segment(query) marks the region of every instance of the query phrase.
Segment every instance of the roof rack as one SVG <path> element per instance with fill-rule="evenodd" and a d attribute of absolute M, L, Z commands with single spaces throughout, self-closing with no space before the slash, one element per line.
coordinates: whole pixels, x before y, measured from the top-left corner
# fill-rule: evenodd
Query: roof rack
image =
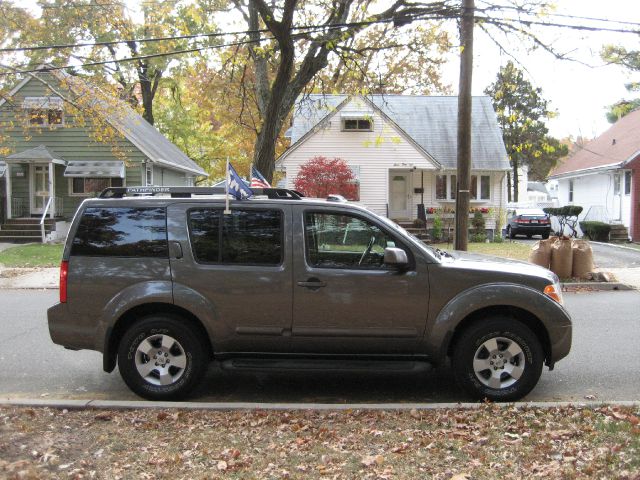
<path fill-rule="evenodd" d="M 127 197 L 142 196 L 169 195 L 172 198 L 191 198 L 198 195 L 224 195 L 228 192 L 222 187 L 168 187 L 146 186 L 144 187 L 110 187 L 105 189 L 99 194 L 98 198 L 107 199 L 114 199 Z M 252 188 L 253 194 L 266 196 L 270 199 L 285 199 L 300 200 L 304 195 L 298 191 L 281 188 Z"/>

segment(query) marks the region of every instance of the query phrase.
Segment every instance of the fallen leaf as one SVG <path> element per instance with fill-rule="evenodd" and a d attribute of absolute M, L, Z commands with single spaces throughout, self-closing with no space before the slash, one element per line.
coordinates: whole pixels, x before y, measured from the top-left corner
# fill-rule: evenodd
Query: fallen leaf
<path fill-rule="evenodd" d="M 228 467 L 228 466 L 227 462 L 223 460 L 220 460 L 217 464 L 217 469 L 220 471 L 226 471 Z"/>

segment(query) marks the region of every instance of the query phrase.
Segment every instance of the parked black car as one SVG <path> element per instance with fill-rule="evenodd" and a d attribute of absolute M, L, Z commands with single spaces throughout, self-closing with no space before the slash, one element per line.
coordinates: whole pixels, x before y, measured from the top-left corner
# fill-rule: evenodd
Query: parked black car
<path fill-rule="evenodd" d="M 542 210 L 529 208 L 527 209 L 517 209 L 508 211 L 508 223 L 506 233 L 509 238 L 513 239 L 518 235 L 526 235 L 527 238 L 531 238 L 534 235 L 540 235 L 544 239 L 548 239 L 551 231 L 551 222 L 549 216 Z"/>

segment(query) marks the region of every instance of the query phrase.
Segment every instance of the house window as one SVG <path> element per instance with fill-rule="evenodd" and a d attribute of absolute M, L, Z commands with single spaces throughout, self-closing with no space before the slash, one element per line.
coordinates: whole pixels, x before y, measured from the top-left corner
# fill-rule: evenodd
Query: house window
<path fill-rule="evenodd" d="M 109 187 L 123 187 L 123 179 L 118 177 L 114 178 L 102 178 L 80 177 L 76 177 L 69 179 L 69 189 L 70 195 L 82 196 L 86 196 L 100 192 Z"/>
<path fill-rule="evenodd" d="M 574 180 L 569 180 L 569 202 L 573 202 L 574 198 Z"/>
<path fill-rule="evenodd" d="M 368 119 L 343 119 L 343 122 L 342 126 L 344 131 L 372 131 L 372 120 Z"/>
<path fill-rule="evenodd" d="M 455 200 L 456 198 L 458 185 L 457 184 L 457 175 L 453 174 L 454 175 L 436 175 L 436 200 Z M 480 200 L 490 200 L 490 175 L 472 175 L 470 181 L 470 200 L 478 200 L 478 192 L 480 192 Z"/>
<path fill-rule="evenodd" d="M 25 97 L 23 107 L 27 112 L 28 120 L 28 124 L 32 126 L 56 126 L 64 124 L 63 107 L 63 100 L 59 97 Z"/>
<path fill-rule="evenodd" d="M 614 174 L 613 178 L 614 188 L 614 195 L 619 195 L 620 193 L 620 188 L 621 178 L 619 174 Z"/>
<path fill-rule="evenodd" d="M 147 165 L 146 168 L 146 185 L 148 186 L 152 186 L 153 184 L 153 168 L 151 165 Z"/>
<path fill-rule="evenodd" d="M 447 188 L 447 175 L 436 175 L 436 200 L 444 200 L 448 199 Z"/>
<path fill-rule="evenodd" d="M 631 171 L 626 171 L 624 174 L 624 194 L 626 195 L 630 195 L 631 191 Z"/>

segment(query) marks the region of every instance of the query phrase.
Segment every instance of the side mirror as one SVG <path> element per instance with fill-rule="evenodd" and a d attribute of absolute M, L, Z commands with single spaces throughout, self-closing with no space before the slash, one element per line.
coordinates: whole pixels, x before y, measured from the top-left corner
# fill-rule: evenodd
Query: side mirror
<path fill-rule="evenodd" d="M 384 250 L 384 264 L 395 267 L 400 269 L 408 266 L 408 258 L 406 253 L 403 249 L 391 247 L 389 247 Z"/>

